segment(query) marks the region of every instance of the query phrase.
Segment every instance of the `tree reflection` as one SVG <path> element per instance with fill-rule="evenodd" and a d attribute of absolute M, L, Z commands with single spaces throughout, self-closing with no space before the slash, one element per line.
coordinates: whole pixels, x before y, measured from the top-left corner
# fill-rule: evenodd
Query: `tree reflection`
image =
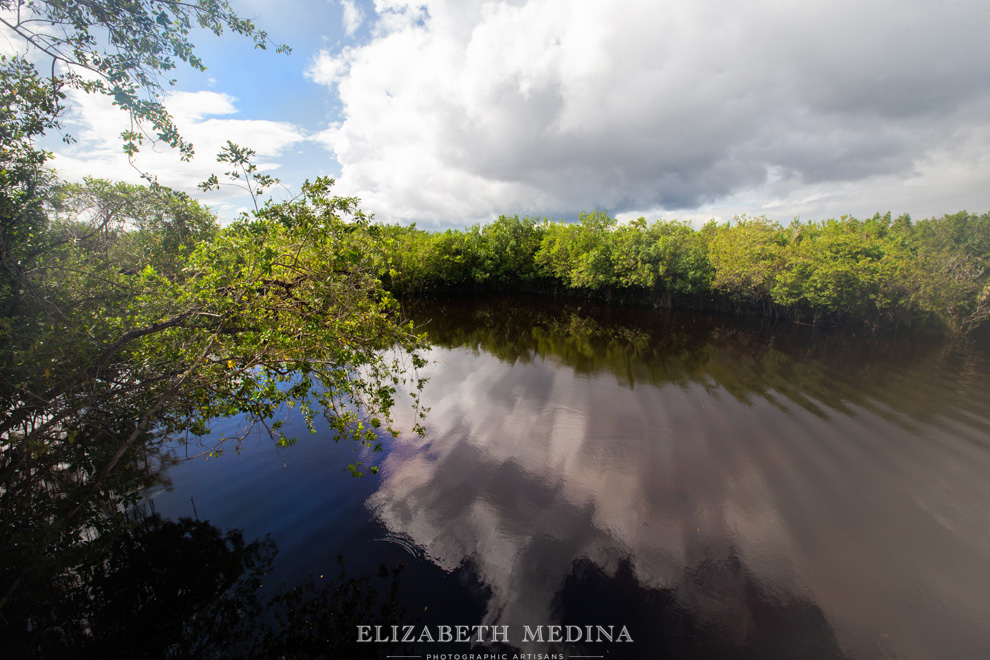
<path fill-rule="evenodd" d="M 347 574 L 342 556 L 338 558 L 339 573 L 335 576 L 310 576 L 265 601 L 261 585 L 278 551 L 270 536 L 247 543 L 241 530 L 223 531 L 209 522 L 184 518 L 168 520 L 156 515 L 128 517 L 118 530 L 77 548 L 72 567 L 41 587 L 16 591 L 0 625 L 4 657 L 33 658 L 71 657 L 136 658 L 338 658 L 342 660 L 377 658 L 382 645 L 357 644 L 354 632 L 358 624 L 391 625 L 404 619 L 404 611 L 398 604 L 399 579 L 404 567 L 380 568 L 378 576 L 353 577 Z"/>
<path fill-rule="evenodd" d="M 630 562 L 622 561 L 614 575 L 609 575 L 588 559 L 575 561 L 573 571 L 554 600 L 555 610 L 563 626 L 626 626 L 635 640 L 635 652 L 623 651 L 623 657 L 660 659 L 671 658 L 723 658 L 765 660 L 776 658 L 800 658 L 810 660 L 838 659 L 843 657 L 824 613 L 814 602 L 796 595 L 771 590 L 747 568 L 738 554 L 734 552 L 723 558 L 708 557 L 686 570 L 671 588 L 651 589 L 640 586 Z M 602 652 L 602 647 L 593 644 L 569 648 L 572 654 Z"/>
<path fill-rule="evenodd" d="M 358 625 L 380 625 L 387 629 L 394 625 L 413 624 L 400 603 L 400 577 L 406 568 L 403 563 L 390 569 L 381 564 L 375 580 L 372 576 L 351 577 L 346 571 L 343 556 L 338 556 L 339 573 L 335 579 L 326 580 L 310 577 L 291 588 L 281 590 L 267 606 L 275 621 L 266 629 L 255 656 L 261 658 L 323 658 L 345 660 L 358 660 L 378 658 L 387 653 L 395 655 L 409 652 L 409 648 L 401 644 L 380 644 L 358 643 L 356 631 Z"/>
<path fill-rule="evenodd" d="M 184 518 L 174 521 L 155 516 L 121 518 L 119 528 L 75 547 L 71 563 L 65 558 L 67 569 L 45 582 L 31 582 L 31 588 L 18 589 L 5 612 L 3 639 L 10 652 L 17 657 L 46 657 L 81 654 L 97 657 L 208 657 L 224 650 L 243 650 L 250 630 L 248 622 L 264 611 L 256 592 L 276 553 L 275 545 L 269 538 L 248 543 L 238 530 L 224 532 L 207 522 Z"/>
<path fill-rule="evenodd" d="M 820 332 L 803 326 L 678 314 L 661 310 L 614 308 L 587 303 L 547 303 L 546 299 L 496 298 L 479 301 L 425 301 L 410 306 L 410 313 L 423 323 L 431 342 L 438 347 L 482 350 L 510 364 L 550 358 L 568 366 L 580 375 L 612 374 L 625 388 L 640 385 L 689 387 L 698 384 L 715 396 L 725 393 L 748 406 L 757 398 L 782 408 L 792 403 L 818 416 L 827 416 L 826 407 L 849 414 L 851 402 L 876 412 L 891 409 L 925 420 L 949 405 L 963 405 L 976 412 L 990 407 L 990 367 L 986 353 L 976 346 L 906 337 L 882 337 Z M 942 387 L 930 375 L 953 373 L 986 385 L 969 389 L 987 395 L 979 400 L 958 400 L 956 391 Z"/>
<path fill-rule="evenodd" d="M 134 518 L 115 536 L 86 549 L 72 575 L 63 575 L 43 592 L 20 591 L 2 626 L 4 657 L 251 658 L 320 658 L 355 660 L 399 654 L 467 652 L 465 645 L 357 643 L 357 625 L 419 625 L 400 603 L 410 597 L 399 592 L 404 565 L 379 569 L 378 575 L 351 576 L 339 556 L 337 576 L 311 576 L 265 600 L 261 587 L 278 549 L 269 537 L 248 543 L 240 530 L 223 531 L 206 521 L 183 518 L 173 521 L 155 515 Z M 622 648 L 623 658 L 731 657 L 736 658 L 841 658 L 824 614 L 814 603 L 786 594 L 768 591 L 733 552 L 726 560 L 708 558 L 685 571 L 672 587 L 659 589 L 641 586 L 628 559 L 611 575 L 586 558 L 578 559 L 553 600 L 552 620 L 533 624 L 627 626 L 636 641 Z M 542 651 L 602 653 L 603 644 L 542 645 Z M 472 645 L 471 652 L 511 652 L 513 645 Z M 478 579 L 467 562 L 460 580 L 467 585 Z M 520 631 L 513 630 L 511 642 L 518 643 Z"/>

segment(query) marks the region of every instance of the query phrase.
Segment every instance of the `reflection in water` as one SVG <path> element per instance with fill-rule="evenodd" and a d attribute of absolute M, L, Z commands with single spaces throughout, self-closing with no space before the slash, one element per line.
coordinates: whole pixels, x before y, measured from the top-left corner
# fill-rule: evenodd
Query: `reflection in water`
<path fill-rule="evenodd" d="M 613 576 L 609 575 L 589 560 L 578 561 L 555 598 L 555 608 L 560 614 L 562 624 L 582 626 L 594 623 L 625 625 L 638 631 L 636 646 L 640 653 L 621 653 L 627 657 L 676 658 L 720 657 L 729 658 L 843 658 L 822 611 L 811 601 L 771 592 L 742 564 L 737 555 L 731 554 L 722 560 L 711 558 L 685 572 L 673 586 L 663 590 L 642 588 L 628 562 L 621 562 Z M 586 652 L 595 653 L 594 645 L 589 645 Z"/>
<path fill-rule="evenodd" d="M 2 620 L 4 657 L 210 657 L 226 651 L 243 656 L 250 627 L 244 626 L 249 618 L 257 618 L 262 606 L 255 593 L 277 550 L 269 539 L 247 543 L 240 531 L 223 532 L 207 522 L 183 518 L 174 522 L 156 516 L 123 516 L 114 531 L 70 551 L 75 562 L 71 570 L 48 582 L 47 589 L 20 592 Z"/>
<path fill-rule="evenodd" d="M 450 304 L 417 311 L 436 346 L 424 400 L 431 408 L 429 441 L 401 440 L 384 462 L 385 478 L 366 502 L 392 535 L 406 540 L 447 572 L 469 565 L 487 600 L 483 624 L 521 626 L 611 616 L 634 600 L 636 657 L 685 656 L 691 648 L 732 657 L 975 657 L 990 654 L 990 561 L 990 363 L 980 350 L 839 338 L 824 341 L 804 330 L 754 329 L 644 313 L 544 308 L 497 301 L 473 307 Z"/>
<path fill-rule="evenodd" d="M 209 522 L 184 518 L 175 521 L 135 513 L 112 537 L 86 546 L 74 573 L 52 583 L 50 593 L 19 596 L 16 606 L 4 613 L 0 646 L 4 657 L 19 658 L 216 658 L 323 658 L 339 660 L 376 659 L 383 653 L 409 653 L 408 644 L 382 645 L 378 648 L 357 643 L 353 632 L 358 624 L 388 626 L 409 620 L 398 601 L 402 564 L 389 570 L 382 566 L 377 576 L 351 576 L 339 556 L 335 574 L 306 576 L 267 600 L 259 588 L 278 550 L 270 537 L 247 543 L 241 530 L 223 531 Z"/>

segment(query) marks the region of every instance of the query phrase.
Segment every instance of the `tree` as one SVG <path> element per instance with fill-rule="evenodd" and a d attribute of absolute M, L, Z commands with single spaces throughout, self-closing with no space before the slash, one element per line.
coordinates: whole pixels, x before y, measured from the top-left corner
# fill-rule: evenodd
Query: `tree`
<path fill-rule="evenodd" d="M 543 234 L 539 251 L 534 255 L 537 264 L 545 276 L 558 278 L 573 288 L 601 289 L 614 286 L 618 281 L 613 270 L 614 265 L 612 239 L 616 221 L 600 210 L 589 213 L 581 213 L 577 224 L 550 223 Z"/>
<path fill-rule="evenodd" d="M 3 570 L 0 577 L 9 594 L 42 556 L 53 562 L 84 535 L 113 522 L 106 514 L 133 500 L 145 482 L 136 466 L 168 438 L 209 435 L 211 420 L 236 414 L 264 427 L 283 444 L 291 443 L 272 419 L 286 406 L 300 406 L 309 416 L 322 409 L 335 438 L 380 450 L 382 433 L 396 434 L 388 416 L 409 368 L 423 364 L 415 353 L 420 341 L 396 316 L 394 300 L 383 290 L 379 277 L 384 267 L 376 231 L 349 198 L 331 197 L 329 179 L 305 185 L 303 199 L 267 207 L 259 214 L 223 229 L 206 227 L 210 240 L 188 233 L 186 225 L 146 217 L 131 228 L 121 211 L 141 206 L 129 193 L 147 191 L 93 182 L 87 188 L 69 188 L 71 209 L 99 200 L 89 218 L 60 219 L 54 212 L 45 257 L 26 274 L 35 292 L 21 301 L 17 314 L 5 317 L 10 332 L 4 335 L 2 451 L 0 456 Z M 187 255 L 180 268 L 147 247 L 171 242 Z M 396 348 L 410 353 L 408 362 L 388 351 Z M 364 472 L 358 459 L 349 468 L 355 476 Z M 420 382 L 408 384 L 416 396 Z"/>
<path fill-rule="evenodd" d="M 975 215 L 964 212 L 921 221 L 914 226 L 909 243 L 915 257 L 903 278 L 909 282 L 911 302 L 925 312 L 936 314 L 953 332 L 971 333 L 990 319 L 990 214 Z"/>
<path fill-rule="evenodd" d="M 490 276 L 494 283 L 503 285 L 510 284 L 519 285 L 534 282 L 538 277 L 534 261 L 535 254 L 539 248 L 544 229 L 540 222 L 533 218 L 502 215 L 495 221 L 474 229 L 479 237 L 479 265 L 481 270 Z"/>
<path fill-rule="evenodd" d="M 734 225 L 725 224 L 718 228 L 711 240 L 710 257 L 714 272 L 713 286 L 726 292 L 741 301 L 754 302 L 761 305 L 765 314 L 769 316 L 772 311 L 770 292 L 781 265 L 782 254 L 787 238 L 779 224 L 762 217 L 750 218 L 738 218 Z"/>
<path fill-rule="evenodd" d="M 788 230 L 790 237 L 781 254 L 780 267 L 771 286 L 771 295 L 775 303 L 802 312 L 809 313 L 815 323 L 822 315 L 849 316 L 864 319 L 874 315 L 883 305 L 880 292 L 882 275 L 883 242 L 890 219 L 888 214 L 885 222 L 880 222 L 880 216 L 869 225 L 851 217 L 817 223 L 800 223 L 795 221 Z"/>

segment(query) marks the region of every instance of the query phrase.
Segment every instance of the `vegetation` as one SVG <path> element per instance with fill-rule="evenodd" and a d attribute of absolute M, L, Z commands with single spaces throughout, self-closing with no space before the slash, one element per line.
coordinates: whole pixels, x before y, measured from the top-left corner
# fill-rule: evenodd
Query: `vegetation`
<path fill-rule="evenodd" d="M 28 238 L 41 235 L 38 247 L 21 244 L 3 260 L 17 265 L 4 272 L 1 399 L 4 412 L 0 454 L 3 578 L 8 593 L 43 556 L 57 562 L 87 535 L 113 525 L 112 512 L 129 503 L 146 480 L 140 466 L 167 439 L 208 435 L 210 420 L 237 414 L 266 427 L 280 443 L 288 443 L 274 418 L 285 405 L 301 405 L 308 416 L 322 410 L 335 437 L 380 450 L 382 433 L 397 434 L 388 421 L 397 386 L 419 362 L 414 353 L 420 341 L 399 318 L 377 275 L 386 267 L 376 231 L 347 198 L 331 197 L 328 179 L 305 185 L 302 199 L 273 206 L 221 230 L 210 215 L 184 195 L 96 180 L 81 186 L 53 186 Z M 409 364 L 388 351 L 396 345 L 413 353 Z M 360 461 L 349 467 L 360 475 Z"/>
<path fill-rule="evenodd" d="M 531 290 L 645 303 L 659 306 L 745 312 L 802 323 L 863 326 L 876 330 L 909 326 L 935 328 L 959 335 L 973 332 L 990 318 L 990 215 L 962 213 L 915 222 L 906 216 L 892 220 L 889 214 L 861 220 L 850 217 L 785 225 L 762 218 L 738 218 L 730 224 L 710 222 L 697 231 L 684 222 L 637 220 L 623 225 L 603 212 L 593 212 L 570 224 L 502 216 L 493 224 L 437 233 L 395 226 L 387 230 L 396 247 L 389 286 L 400 293 L 463 290 Z"/>

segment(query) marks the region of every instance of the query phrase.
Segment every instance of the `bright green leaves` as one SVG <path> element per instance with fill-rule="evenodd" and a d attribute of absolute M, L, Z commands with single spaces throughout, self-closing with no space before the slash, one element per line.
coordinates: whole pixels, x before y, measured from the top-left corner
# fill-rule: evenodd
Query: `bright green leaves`
<path fill-rule="evenodd" d="M 484 286 L 501 288 L 533 284 L 541 278 L 534 260 L 544 231 L 544 225 L 536 219 L 502 216 L 488 225 L 476 225 L 464 231 L 452 230 L 430 233 L 411 227 L 392 226 L 380 228 L 388 260 L 382 272 L 391 289 L 411 292 L 428 290 L 437 287 L 469 287 Z"/>
<path fill-rule="evenodd" d="M 311 430 L 352 445 L 359 458 L 382 449 L 385 439 L 399 435 L 392 416 L 399 388 L 411 392 L 416 405 L 422 385 L 414 370 L 425 363 L 417 353 L 423 342 L 402 319 L 378 277 L 387 261 L 381 232 L 370 226 L 353 199 L 332 196 L 330 179 L 305 185 L 301 199 L 274 206 L 225 228 L 190 198 L 164 189 L 88 180 L 84 185 L 55 186 L 36 169 L 20 179 L 34 197 L 17 208 L 18 185 L 0 191 L 0 201 L 19 215 L 3 226 L 0 337 L 0 401 L 6 414 L 0 422 L 0 466 L 9 487 L 0 492 L 0 511 L 12 542 L 25 557 L 72 548 L 81 529 L 100 528 L 107 516 L 133 500 L 154 476 L 145 467 L 162 442 L 210 435 L 214 420 L 239 415 L 283 447 L 297 440 L 282 422 L 293 407 Z M 213 438 L 212 456 L 238 446 L 233 438 Z M 352 474 L 375 472 L 356 462 Z"/>
<path fill-rule="evenodd" d="M 792 238 L 783 252 L 783 261 L 772 288 L 772 297 L 777 304 L 832 313 L 847 313 L 863 317 L 878 298 L 881 284 L 881 262 L 883 251 L 879 236 L 866 231 L 861 223 L 848 220 L 844 222 L 833 221 L 817 224 L 791 225 Z"/>
<path fill-rule="evenodd" d="M 743 217 L 721 225 L 711 221 L 698 230 L 683 222 L 638 220 L 620 224 L 603 212 L 593 212 L 570 224 L 503 217 L 489 225 L 432 233 L 409 227 L 386 227 L 392 257 L 387 272 L 388 286 L 397 291 L 527 288 L 556 290 L 562 286 L 584 295 L 638 299 L 672 307 L 675 298 L 695 307 L 749 310 L 771 317 L 781 316 L 804 323 L 851 322 L 876 328 L 921 322 L 941 324 L 953 332 L 969 333 L 990 318 L 990 218 L 963 213 L 914 223 L 906 215 L 893 221 L 889 214 L 864 220 L 846 217 L 818 222 L 794 222 L 787 227 L 763 217 Z"/>
<path fill-rule="evenodd" d="M 892 221 L 889 214 L 862 221 L 849 217 L 818 222 L 794 222 L 786 228 L 761 218 L 744 220 L 716 228 L 711 242 L 716 287 L 757 302 L 769 309 L 814 322 L 824 317 L 865 321 L 875 326 L 908 322 L 915 318 L 934 320 L 957 332 L 969 332 L 990 316 L 990 306 L 980 307 L 989 272 L 978 262 L 990 244 L 990 216 L 971 216 L 964 213 L 912 224 L 907 217 Z"/>
<path fill-rule="evenodd" d="M 780 225 L 765 218 L 744 218 L 734 224 L 722 226 L 713 238 L 711 245 L 711 258 L 715 271 L 715 286 L 738 298 L 760 301 L 768 301 L 775 274 L 781 268 L 781 254 L 786 238 L 782 235 Z"/>
<path fill-rule="evenodd" d="M 143 141 L 143 137 L 139 132 L 129 130 L 121 132 L 121 138 L 123 141 L 123 149 L 129 158 L 133 158 L 139 151 L 139 147 Z"/>
<path fill-rule="evenodd" d="M 320 179 L 304 186 L 301 198 L 293 202 L 268 205 L 255 217 L 236 222 L 191 254 L 187 268 L 199 274 L 184 286 L 188 302 L 201 317 L 209 317 L 211 333 L 197 334 L 199 346 L 213 336 L 223 353 L 199 370 L 221 384 L 236 378 L 237 388 L 212 387 L 209 413 L 236 411 L 260 423 L 290 405 L 300 411 L 310 431 L 316 431 L 315 415 L 321 415 L 333 439 L 351 441 L 355 447 L 380 447 L 379 433 L 389 431 L 395 383 L 410 380 L 410 387 L 418 385 L 411 367 L 421 363 L 415 353 L 422 343 L 397 316 L 394 301 L 378 279 L 383 256 L 380 234 L 356 208 L 356 200 L 331 196 L 332 180 Z M 387 357 L 391 350 L 413 355 L 402 362 Z M 228 152 L 235 161 L 251 155 L 233 148 Z M 201 351 L 188 341 L 186 350 Z M 280 442 L 290 441 L 278 432 Z M 243 171 L 253 176 L 249 165 Z"/>
<path fill-rule="evenodd" d="M 661 294 L 695 294 L 708 289 L 712 271 L 702 237 L 687 224 L 674 221 L 659 221 L 648 225 L 643 217 L 627 224 L 620 224 L 603 213 L 582 214 L 579 224 L 551 224 L 546 227 L 542 243 L 535 259 L 545 277 L 560 280 L 569 287 L 609 293 L 624 289 L 647 291 L 652 297 Z"/>

